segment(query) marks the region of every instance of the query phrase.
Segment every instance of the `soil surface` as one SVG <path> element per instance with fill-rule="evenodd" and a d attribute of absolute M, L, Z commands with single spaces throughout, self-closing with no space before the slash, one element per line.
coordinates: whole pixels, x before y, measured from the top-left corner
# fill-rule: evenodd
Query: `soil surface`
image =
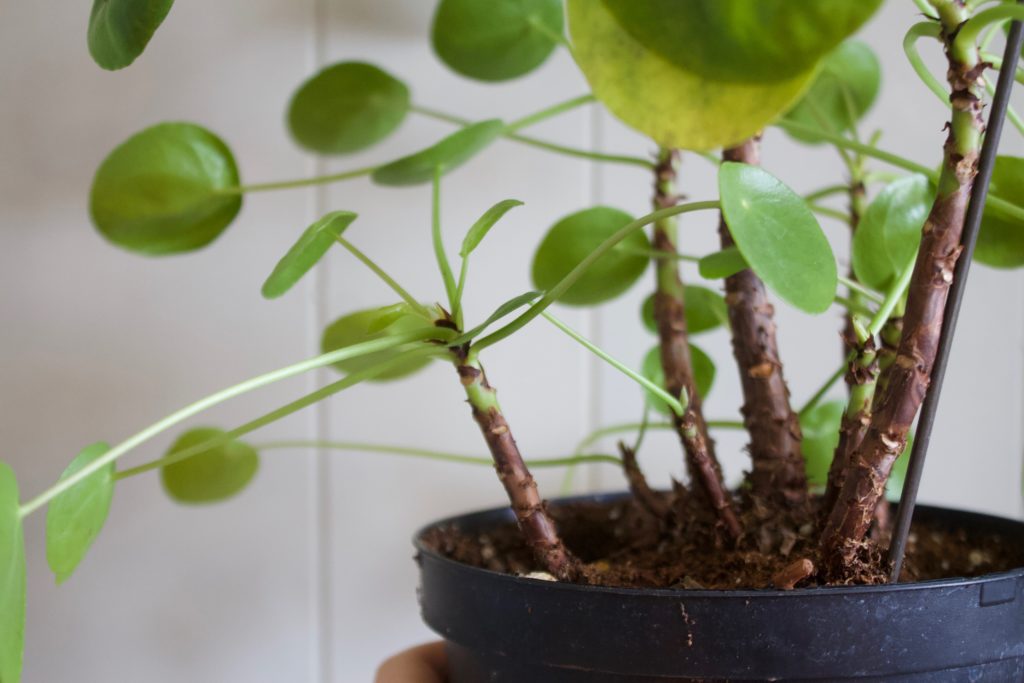
<path fill-rule="evenodd" d="M 574 503 L 550 508 L 568 548 L 585 564 L 581 582 L 606 586 L 648 588 L 733 589 L 788 588 L 824 585 L 817 570 L 818 525 L 814 511 L 796 516 L 781 515 L 749 504 L 743 512 L 743 528 L 749 530 L 736 544 L 729 543 L 702 511 L 707 509 L 687 497 L 661 493 L 670 512 L 668 518 L 658 518 L 630 497 L 610 503 Z M 1017 539 L 918 522 L 912 529 L 901 581 L 977 576 L 1024 566 L 1024 545 Z M 514 522 L 477 534 L 450 527 L 432 529 L 424 539 L 428 547 L 462 563 L 506 573 L 524 575 L 539 571 Z M 885 583 L 887 574 L 881 569 L 887 540 L 878 530 L 864 548 L 859 569 L 843 583 L 858 584 Z"/>

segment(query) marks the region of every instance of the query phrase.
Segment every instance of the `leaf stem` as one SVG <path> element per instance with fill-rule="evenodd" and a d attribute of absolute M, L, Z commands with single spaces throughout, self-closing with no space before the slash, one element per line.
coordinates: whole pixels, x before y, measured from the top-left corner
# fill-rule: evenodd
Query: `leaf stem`
<path fill-rule="evenodd" d="M 310 186 L 327 184 L 370 175 L 377 170 L 378 166 L 372 166 L 339 173 L 294 180 L 243 185 L 219 190 L 224 194 L 242 194 L 254 192 L 284 189 L 290 189 Z"/>
<path fill-rule="evenodd" d="M 591 94 L 585 94 L 551 106 L 535 113 L 516 120 L 506 125 L 506 133 L 513 133 L 540 122 L 584 105 L 594 103 L 597 99 Z"/>
<path fill-rule="evenodd" d="M 1018 131 L 1020 134 L 1024 135 L 1024 121 L 1012 106 L 1008 104 L 1007 109 L 1007 117 Z M 990 96 L 994 96 L 995 92 L 995 87 L 989 79 L 983 76 L 982 79 L 986 90 Z"/>
<path fill-rule="evenodd" d="M 264 386 L 322 367 L 341 361 L 396 347 L 403 344 L 435 338 L 445 332 L 440 328 L 426 328 L 391 335 L 349 346 L 254 377 L 210 395 L 183 408 L 147 427 L 111 449 L 106 453 L 21 506 L 19 510 L 22 517 L 28 516 L 62 493 L 143 443 L 172 427 L 197 414 L 226 401 Z"/>
<path fill-rule="evenodd" d="M 346 441 L 286 440 L 253 445 L 259 451 L 300 448 L 329 449 L 351 451 L 359 451 L 430 459 L 465 464 L 493 467 L 495 463 L 491 457 L 473 456 L 419 448 Z M 618 457 L 604 454 L 580 454 L 572 456 L 543 458 L 524 460 L 529 467 L 556 467 L 587 463 L 603 463 L 620 465 L 621 461 Z"/>
<path fill-rule="evenodd" d="M 813 202 L 807 202 L 808 206 L 813 212 L 836 219 L 844 223 L 849 224 L 849 216 L 844 212 Z"/>
<path fill-rule="evenodd" d="M 410 295 L 411 294 L 359 249 L 339 235 L 336 239 L 340 244 L 382 280 L 386 284 L 414 310 L 423 317 L 429 319 L 433 317 L 427 308 Z"/>
<path fill-rule="evenodd" d="M 506 130 L 503 136 L 510 140 L 523 144 L 559 154 L 601 162 L 616 163 L 637 166 L 649 170 L 653 168 L 653 164 L 650 160 L 640 157 L 621 155 L 607 154 L 565 146 L 512 132 Z M 426 107 L 412 106 L 411 110 L 424 116 L 460 126 L 465 126 L 471 124 L 469 120 Z"/>
<path fill-rule="evenodd" d="M 458 308 L 458 294 L 457 287 L 449 261 L 443 245 L 441 226 L 441 203 L 440 189 L 442 172 L 440 166 L 434 168 L 434 174 L 432 186 L 432 242 L 438 266 L 441 274 L 451 310 Z"/>
<path fill-rule="evenodd" d="M 533 320 L 559 298 L 599 259 L 630 235 L 648 225 L 664 218 L 700 210 L 712 210 L 720 208 L 720 202 L 716 200 L 692 202 L 658 210 L 634 220 L 621 228 L 599 245 L 558 283 L 543 295 L 540 300 L 509 323 L 476 342 L 474 348 L 480 350 L 500 341 L 517 331 Z"/>
<path fill-rule="evenodd" d="M 860 294 L 870 300 L 880 304 L 885 301 L 884 297 L 873 290 L 854 280 L 842 275 L 838 275 L 838 281 L 847 288 Z"/>
<path fill-rule="evenodd" d="M 581 334 L 553 315 L 545 311 L 540 314 L 562 331 L 594 354 L 655 395 L 660 399 L 677 415 L 682 415 L 684 408 L 679 399 L 671 395 L 663 388 L 630 368 L 587 339 Z"/>
<path fill-rule="evenodd" d="M 903 48 L 907 58 L 915 72 L 921 80 L 945 105 L 949 105 L 949 93 L 944 85 L 932 74 L 923 60 L 917 48 L 916 41 L 922 37 L 939 38 L 941 31 L 941 26 L 934 22 L 921 22 L 912 26 L 905 35 L 903 41 Z"/>
<path fill-rule="evenodd" d="M 804 418 L 812 410 L 816 407 L 828 392 L 845 374 L 849 365 L 855 355 L 852 352 L 844 361 L 842 365 L 838 368 L 812 396 L 798 412 L 799 418 Z"/>
<path fill-rule="evenodd" d="M 872 336 L 878 335 L 892 314 L 894 310 L 906 292 L 911 279 L 917 257 L 915 252 L 915 257 L 907 266 L 887 294 L 879 309 L 870 323 L 868 329 Z"/>
<path fill-rule="evenodd" d="M 374 378 L 394 367 L 420 357 L 434 355 L 445 355 L 445 350 L 438 348 L 417 348 L 400 354 L 348 375 L 342 379 L 320 388 L 300 398 L 233 429 L 198 444 L 147 463 L 115 473 L 114 478 L 118 480 L 132 477 L 154 469 L 171 465 L 196 456 L 264 427 L 353 386 Z"/>
<path fill-rule="evenodd" d="M 846 194 L 848 191 L 848 185 L 844 184 L 836 184 L 834 185 L 826 186 L 803 196 L 803 199 L 809 203 L 821 199 L 838 194 Z"/>

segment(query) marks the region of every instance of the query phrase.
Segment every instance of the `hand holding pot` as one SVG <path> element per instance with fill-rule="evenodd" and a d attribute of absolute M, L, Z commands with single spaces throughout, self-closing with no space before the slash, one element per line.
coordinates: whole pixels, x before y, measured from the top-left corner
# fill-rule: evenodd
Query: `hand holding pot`
<path fill-rule="evenodd" d="M 443 643 L 438 642 L 418 646 L 402 652 L 386 660 L 379 668 L 376 676 L 375 683 L 444 683 L 447 679 L 447 660 Z"/>

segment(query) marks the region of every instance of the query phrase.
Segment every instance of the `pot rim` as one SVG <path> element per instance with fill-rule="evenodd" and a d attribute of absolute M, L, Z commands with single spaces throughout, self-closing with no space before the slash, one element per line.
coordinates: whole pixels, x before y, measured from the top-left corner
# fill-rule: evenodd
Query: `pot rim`
<path fill-rule="evenodd" d="M 773 598 L 856 595 L 886 592 L 925 590 L 1001 581 L 1024 576 L 1024 567 L 972 577 L 958 577 L 892 584 L 854 585 L 796 588 L 791 590 L 771 589 L 739 589 L 733 590 L 666 588 L 634 588 L 587 585 L 531 578 L 469 565 L 445 556 L 430 548 L 422 541 L 428 530 L 475 518 L 512 514 L 510 508 L 503 506 L 449 516 L 422 526 L 413 535 L 413 543 L 418 555 L 424 554 L 461 572 L 484 573 L 496 580 L 533 585 L 539 588 L 586 593 L 597 592 L 612 595 L 636 596 L 640 595 L 669 598 L 682 596 L 744 598 Z M 915 509 L 925 513 L 950 512 L 982 522 L 1012 523 L 1023 524 L 1019 520 L 966 510 L 918 504 Z M 580 502 L 614 501 L 629 496 L 629 492 L 607 492 L 555 498 L 548 503 L 555 506 Z"/>

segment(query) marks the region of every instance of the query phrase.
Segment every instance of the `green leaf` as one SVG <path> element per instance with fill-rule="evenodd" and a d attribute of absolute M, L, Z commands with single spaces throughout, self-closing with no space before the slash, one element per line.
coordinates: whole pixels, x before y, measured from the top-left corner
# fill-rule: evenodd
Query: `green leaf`
<path fill-rule="evenodd" d="M 606 0 L 602 3 L 614 14 L 615 18 L 637 41 L 676 67 L 721 81 L 762 82 L 790 78 L 813 68 L 818 61 L 859 28 L 880 6 L 881 0 L 817 0 L 807 2 L 784 0 Z"/>
<path fill-rule="evenodd" d="M 385 310 L 389 307 L 360 310 L 338 318 L 325 329 L 321 341 L 321 350 L 325 353 L 375 338 L 430 327 L 431 323 L 418 316 L 403 316 L 396 319 L 384 329 L 376 333 L 371 331 L 371 327 L 376 327 Z M 403 351 L 403 347 L 397 347 L 337 362 L 332 366 L 342 373 L 349 374 L 360 371 L 400 355 Z M 368 381 L 378 382 L 399 379 L 414 373 L 428 365 L 431 359 L 417 358 L 400 364 Z"/>
<path fill-rule="evenodd" d="M 563 8 L 560 0 L 441 0 L 434 16 L 431 35 L 434 50 L 445 64 L 459 74 L 484 81 L 500 81 L 519 77 L 533 71 L 545 61 L 556 47 L 558 38 L 563 35 Z"/>
<path fill-rule="evenodd" d="M 801 445 L 808 481 L 812 486 L 823 487 L 827 484 L 828 474 L 839 439 L 839 430 L 846 404 L 842 401 L 821 402 L 799 419 L 803 437 Z"/>
<path fill-rule="evenodd" d="M 299 281 L 328 251 L 336 243 L 338 238 L 357 217 L 355 213 L 347 211 L 333 211 L 309 226 L 290 249 L 281 259 L 263 285 L 261 294 L 268 299 L 281 296 Z"/>
<path fill-rule="evenodd" d="M 476 337 L 492 324 L 519 308 L 532 302 L 543 295 L 543 291 L 530 291 L 512 298 L 501 305 L 482 323 L 476 326 L 450 342 L 449 346 L 454 347 L 470 341 Z"/>
<path fill-rule="evenodd" d="M 466 162 L 489 145 L 504 132 L 504 124 L 499 120 L 493 119 L 469 125 L 450 135 L 428 148 L 379 167 L 372 175 L 373 181 L 381 185 L 390 186 L 401 186 L 414 185 L 432 182 L 436 169 L 440 169 L 442 176 Z"/>
<path fill-rule="evenodd" d="M 915 175 L 898 179 L 890 183 L 878 194 L 865 211 L 854 234 L 852 246 L 852 264 L 857 280 L 879 291 L 886 291 L 897 277 L 912 263 L 921 239 L 922 229 L 934 197 L 934 192 L 925 176 Z"/>
<path fill-rule="evenodd" d="M 202 127 L 187 123 L 161 123 L 137 133 L 112 151 L 96 172 L 90 194 L 90 211 L 93 223 L 106 239 L 125 249 L 149 255 L 159 255 L 191 251 L 209 244 L 232 222 L 242 206 L 242 195 L 232 190 L 239 186 L 239 175 L 231 152 L 219 138 Z"/>
<path fill-rule="evenodd" d="M 288 127 L 295 140 L 306 149 L 323 154 L 345 154 L 362 150 L 386 138 L 402 123 L 410 109 L 410 92 L 405 84 L 374 65 L 360 62 L 341 62 L 325 68 L 302 84 L 292 97 L 287 114 Z"/>
<path fill-rule="evenodd" d="M 978 262 L 998 268 L 1013 268 L 1024 266 L 1024 222 L 1006 217 L 994 210 L 986 208 L 974 256 Z M 990 188 L 990 192 L 1019 206 L 1024 206 L 1024 158 L 1007 156 L 998 156 L 994 165 Z"/>
<path fill-rule="evenodd" d="M 425 319 L 407 303 L 403 302 L 383 307 L 375 310 L 375 315 L 369 323 L 367 327 L 367 332 L 372 335 L 382 331 L 388 328 L 402 319 L 410 316 L 422 325 Z M 438 311 L 438 318 L 441 317 L 440 311 Z"/>
<path fill-rule="evenodd" d="M 874 102 L 880 88 L 881 70 L 878 59 L 869 46 L 858 40 L 848 40 L 825 58 L 819 71 L 810 88 L 784 118 L 811 127 L 822 129 L 827 133 L 839 133 L 853 129 L 862 116 L 868 111 Z M 799 140 L 810 143 L 823 142 L 819 137 L 802 133 L 795 133 L 787 129 L 788 134 Z"/>
<path fill-rule="evenodd" d="M 86 554 L 103 527 L 108 515 L 114 491 L 115 481 L 114 477 L 115 465 L 110 463 L 56 497 L 49 505 L 46 520 L 47 561 L 59 585 L 69 578 Z M 61 481 L 74 474 L 101 457 L 110 449 L 108 444 L 100 442 L 86 447 L 73 460 L 61 476 Z"/>
<path fill-rule="evenodd" d="M 171 498 L 180 503 L 193 504 L 218 502 L 234 496 L 246 487 L 255 475 L 259 466 L 259 458 L 256 450 L 244 442 L 225 438 L 226 432 L 218 428 L 203 427 L 192 429 L 181 435 L 167 452 L 167 456 L 211 441 L 211 447 L 196 455 L 161 468 L 161 480 L 165 490 Z"/>
<path fill-rule="evenodd" d="M 459 253 L 462 258 L 466 258 L 480 243 L 484 239 L 491 228 L 512 208 L 523 205 L 520 200 L 507 199 L 496 204 L 486 211 L 474 224 L 466 234 Z"/>
<path fill-rule="evenodd" d="M 473 340 L 485 330 L 516 309 L 544 296 L 544 292 L 530 291 L 513 297 L 501 305 L 480 324 L 450 342 L 448 346 L 457 346 Z"/>
<path fill-rule="evenodd" d="M 703 350 L 691 343 L 690 347 L 691 361 L 694 377 L 694 381 L 698 394 L 702 397 L 706 397 L 713 387 L 716 371 L 714 363 Z M 656 345 L 645 356 L 642 363 L 641 374 L 655 384 L 665 388 L 665 379 L 661 363 L 660 350 Z M 672 410 L 658 397 L 649 391 L 645 390 L 648 404 L 651 408 L 665 415 L 672 415 Z"/>
<path fill-rule="evenodd" d="M 726 162 L 719 167 L 719 185 L 723 215 L 738 249 L 754 271 L 777 295 L 797 308 L 809 313 L 821 313 L 828 309 L 834 300 L 838 279 L 837 266 L 829 243 L 805 201 L 772 175 L 758 167 L 742 163 Z"/>
<path fill-rule="evenodd" d="M 95 62 L 105 70 L 117 70 L 128 66 L 143 52 L 150 40 L 169 12 L 174 0 L 94 0 L 89 22 L 87 37 L 89 50 Z"/>
<path fill-rule="evenodd" d="M 19 495 L 17 482 L 11 467 L 0 460 L 0 683 L 19 683 L 21 674 L 23 659 L 26 593 L 26 570 L 23 529 L 19 508 Z"/>
<path fill-rule="evenodd" d="M 687 332 L 692 335 L 715 329 L 728 323 L 728 312 L 724 298 L 719 293 L 707 288 L 688 284 L 684 289 L 685 313 Z M 644 301 L 642 308 L 642 317 L 645 327 L 653 332 L 657 333 L 657 326 L 654 316 L 654 296 L 653 294 Z"/>
<path fill-rule="evenodd" d="M 725 82 L 711 78 L 701 70 L 692 71 L 678 67 L 650 50 L 620 25 L 604 3 L 596 0 L 568 0 L 569 25 L 576 60 L 591 86 L 593 93 L 618 117 L 664 147 L 704 151 L 734 145 L 750 137 L 788 109 L 814 77 L 814 67 L 781 81 Z"/>
<path fill-rule="evenodd" d="M 700 275 L 706 279 L 720 279 L 728 277 L 750 267 L 747 262 L 736 246 L 731 246 L 702 258 L 699 262 L 698 267 Z"/>
<path fill-rule="evenodd" d="M 566 216 L 556 223 L 545 236 L 535 254 L 532 269 L 533 281 L 539 289 L 550 290 L 610 236 L 634 219 L 623 211 L 607 207 L 593 207 Z M 597 260 L 559 300 L 562 304 L 579 305 L 592 305 L 615 298 L 627 290 L 642 276 L 649 259 L 643 255 L 650 248 L 647 237 L 637 230 L 620 243 L 621 248 L 613 249 Z"/>

